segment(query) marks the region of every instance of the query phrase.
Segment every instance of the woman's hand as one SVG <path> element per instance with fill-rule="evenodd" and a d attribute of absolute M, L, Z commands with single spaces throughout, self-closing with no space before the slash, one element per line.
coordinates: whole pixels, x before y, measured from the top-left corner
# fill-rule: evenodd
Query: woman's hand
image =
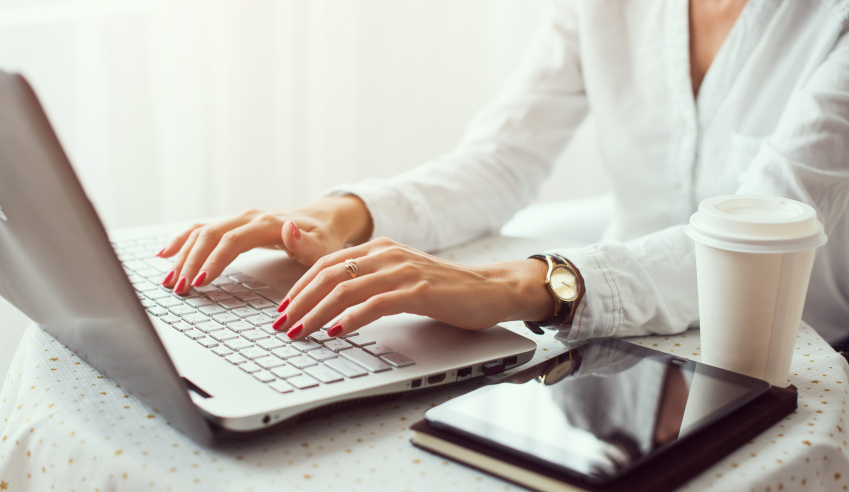
<path fill-rule="evenodd" d="M 173 268 L 161 283 L 167 287 L 173 287 L 174 292 L 184 294 L 194 287 L 206 285 L 220 275 L 228 265 L 242 253 L 257 247 L 280 248 L 302 264 L 311 265 L 323 256 L 341 249 L 349 242 L 361 243 L 371 235 L 372 226 L 371 217 L 364 203 L 355 196 L 323 198 L 303 208 L 287 211 L 272 212 L 264 211 L 249 211 L 220 223 L 194 225 L 172 240 L 157 256 L 167 258 L 173 257 Z"/>
<path fill-rule="evenodd" d="M 472 266 L 451 263 L 381 237 L 362 245 L 325 255 L 295 284 L 278 309 L 284 312 L 272 326 L 279 331 L 287 330 L 289 338 L 300 339 L 326 326 L 342 315 L 327 332 L 331 337 L 346 335 L 384 316 L 401 313 L 410 313 L 426 316 L 456 326 L 469 329 L 484 329 L 506 320 L 534 320 L 548 318 L 553 310 L 553 301 L 544 284 L 546 264 L 537 260 L 522 260 L 495 264 Z M 356 266 L 356 275 L 353 279 L 345 260 L 351 259 Z"/>

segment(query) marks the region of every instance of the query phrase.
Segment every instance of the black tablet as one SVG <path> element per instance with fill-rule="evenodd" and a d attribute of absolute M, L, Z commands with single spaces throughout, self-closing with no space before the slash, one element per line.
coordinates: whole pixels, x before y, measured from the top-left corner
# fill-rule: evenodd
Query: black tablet
<path fill-rule="evenodd" d="M 502 382 L 484 387 L 427 411 L 424 417 L 433 427 L 461 435 L 580 479 L 599 484 L 618 478 L 662 453 L 670 452 L 693 433 L 752 401 L 771 388 L 766 382 L 614 339 L 603 339 L 590 342 L 543 363 L 533 366 Z"/>

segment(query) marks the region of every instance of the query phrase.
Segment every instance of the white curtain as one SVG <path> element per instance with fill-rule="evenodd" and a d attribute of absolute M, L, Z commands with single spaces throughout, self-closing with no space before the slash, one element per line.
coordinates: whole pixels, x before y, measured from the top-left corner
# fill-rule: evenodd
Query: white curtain
<path fill-rule="evenodd" d="M 0 0 L 0 69 L 24 72 L 39 94 L 55 128 L 103 220 L 111 227 L 234 213 L 250 207 L 289 207 L 308 201 L 333 184 L 375 176 L 390 176 L 451 149 L 474 112 L 492 99 L 521 56 L 545 3 L 537 0 Z"/>

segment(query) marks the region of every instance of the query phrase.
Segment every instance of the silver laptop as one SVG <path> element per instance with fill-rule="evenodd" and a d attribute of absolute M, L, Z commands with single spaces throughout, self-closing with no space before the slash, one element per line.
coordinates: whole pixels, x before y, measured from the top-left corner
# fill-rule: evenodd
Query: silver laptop
<path fill-rule="evenodd" d="M 86 361 L 168 419 L 177 428 L 200 443 L 209 443 L 217 436 L 242 435 L 407 391 L 415 391 L 502 371 L 529 361 L 536 343 L 501 327 L 480 331 L 461 330 L 420 316 L 401 315 L 384 318 L 343 339 L 333 339 L 320 331 L 305 341 L 293 342 L 271 328 L 280 298 L 306 269 L 278 252 L 254 251 L 243 255 L 211 286 L 193 290 L 187 297 L 177 296 L 158 285 L 169 264 L 153 256 L 168 237 L 159 229 L 108 237 L 60 145 L 32 89 L 22 76 L 0 72 L 0 294 Z"/>

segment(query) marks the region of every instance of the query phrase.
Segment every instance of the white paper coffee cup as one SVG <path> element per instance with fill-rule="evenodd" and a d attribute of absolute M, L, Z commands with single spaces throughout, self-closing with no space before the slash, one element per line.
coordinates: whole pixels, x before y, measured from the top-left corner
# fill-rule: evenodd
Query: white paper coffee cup
<path fill-rule="evenodd" d="M 691 219 L 686 233 L 696 242 L 696 256 L 702 362 L 762 379 L 778 386 L 786 385 L 816 249 L 826 243 L 826 236 L 813 208 L 801 202 L 777 197 L 730 195 L 710 198 L 703 201 Z"/>

